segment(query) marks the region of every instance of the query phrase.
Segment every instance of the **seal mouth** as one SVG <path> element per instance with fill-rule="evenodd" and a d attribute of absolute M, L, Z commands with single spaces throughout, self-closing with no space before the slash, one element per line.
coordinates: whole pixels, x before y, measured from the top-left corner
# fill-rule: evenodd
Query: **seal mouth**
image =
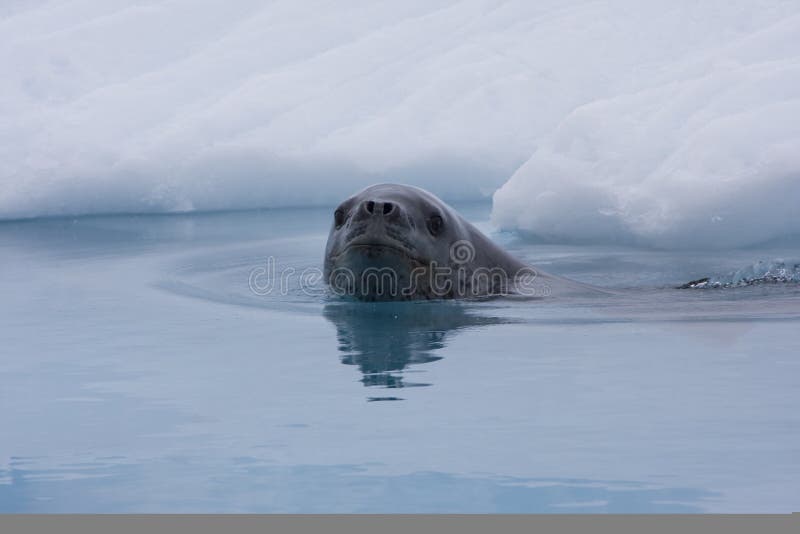
<path fill-rule="evenodd" d="M 412 251 L 400 245 L 391 243 L 381 242 L 359 242 L 357 243 L 351 243 L 347 245 L 337 254 L 331 257 L 335 260 L 354 250 L 360 250 L 366 252 L 391 252 L 401 257 L 420 264 L 424 263 Z"/>
<path fill-rule="evenodd" d="M 353 243 L 345 247 L 342 251 L 335 255 L 331 256 L 332 261 L 336 261 L 350 252 L 356 251 L 360 251 L 366 254 L 374 253 L 381 254 L 388 252 L 393 254 L 398 257 L 411 262 L 416 265 L 423 265 L 427 263 L 420 259 L 410 251 L 400 246 L 386 243 Z"/>

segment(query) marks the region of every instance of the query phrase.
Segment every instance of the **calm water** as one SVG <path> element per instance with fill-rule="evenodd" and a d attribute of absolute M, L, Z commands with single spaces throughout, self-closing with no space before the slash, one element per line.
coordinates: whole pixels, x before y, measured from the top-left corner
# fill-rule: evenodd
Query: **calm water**
<path fill-rule="evenodd" d="M 760 259 L 800 256 L 796 245 L 732 251 L 670 253 L 626 248 L 523 244 L 509 235 L 494 235 L 504 245 L 548 271 L 616 290 L 608 297 L 519 302 L 375 304 L 346 303 L 298 288 L 297 276 L 287 276 L 286 289 L 260 296 L 249 289 L 249 276 L 273 257 L 279 272 L 320 267 L 330 210 L 280 210 L 260 212 L 172 216 L 105 217 L 1 223 L 0 237 L 0 512 L 785 512 L 800 509 L 800 292 L 790 285 L 718 290 L 673 290 L 670 286 L 706 275 L 724 273 Z M 488 206 L 466 206 L 461 212 L 486 229 Z"/>

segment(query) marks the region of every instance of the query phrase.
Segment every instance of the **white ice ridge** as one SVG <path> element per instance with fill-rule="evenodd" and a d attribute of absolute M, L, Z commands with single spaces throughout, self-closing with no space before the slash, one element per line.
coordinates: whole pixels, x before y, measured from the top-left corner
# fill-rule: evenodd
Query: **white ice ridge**
<path fill-rule="evenodd" d="M 489 196 L 496 190 L 494 218 L 499 225 L 554 238 L 630 239 L 663 246 L 749 243 L 798 230 L 798 218 L 788 214 L 798 203 L 798 131 L 800 2 L 792 1 L 674 1 L 655 4 L 630 0 L 456 1 L 240 1 L 228 3 L 192 0 L 4 0 L 0 12 L 0 219 L 105 212 L 160 212 L 334 203 L 360 186 L 377 181 L 398 181 L 423 186 L 451 201 Z"/>
<path fill-rule="evenodd" d="M 710 19 L 687 17 L 686 26 L 700 25 L 707 30 L 711 42 L 654 65 L 641 64 L 645 71 L 629 74 L 636 79 L 627 90 L 589 102 L 571 111 L 552 132 L 542 137 L 531 158 L 495 193 L 493 221 L 501 227 L 525 230 L 542 238 L 623 241 L 662 247 L 719 247 L 747 245 L 779 237 L 800 234 L 800 37 L 800 14 L 788 14 L 780 19 L 743 31 L 746 21 L 726 27 Z M 683 40 L 680 31 L 673 38 Z"/>

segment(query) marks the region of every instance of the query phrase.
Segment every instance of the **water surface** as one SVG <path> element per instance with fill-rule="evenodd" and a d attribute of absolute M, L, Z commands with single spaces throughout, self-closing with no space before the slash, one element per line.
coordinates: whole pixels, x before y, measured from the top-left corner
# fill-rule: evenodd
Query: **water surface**
<path fill-rule="evenodd" d="M 722 252 L 668 252 L 619 247 L 530 244 L 503 233 L 492 236 L 516 253 L 551 272 L 615 290 L 605 297 L 544 300 L 373 304 L 345 302 L 298 289 L 298 273 L 321 266 L 330 210 L 281 210 L 187 215 L 66 218 L 0 223 L 0 512 L 787 512 L 800 508 L 800 291 L 795 284 L 777 284 L 721 290 L 674 290 L 674 285 L 711 274 L 727 273 L 760 259 L 798 257 L 796 245 L 782 244 Z M 295 268 L 284 291 L 254 294 L 249 278 L 271 258 L 279 269 Z M 462 213 L 488 231 L 488 205 L 462 206 Z"/>

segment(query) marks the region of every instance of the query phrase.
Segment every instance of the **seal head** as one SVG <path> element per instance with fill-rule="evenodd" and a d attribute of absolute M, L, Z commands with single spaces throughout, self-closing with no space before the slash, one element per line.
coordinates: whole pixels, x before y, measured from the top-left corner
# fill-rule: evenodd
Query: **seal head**
<path fill-rule="evenodd" d="M 416 187 L 394 184 L 377 184 L 369 187 L 348 198 L 335 209 L 325 253 L 324 278 L 335 293 L 354 297 L 360 300 L 401 300 L 487 296 L 508 291 L 521 270 L 529 269 L 528 276 L 536 276 L 534 271 L 499 248 L 454 210 L 431 193 Z"/>

